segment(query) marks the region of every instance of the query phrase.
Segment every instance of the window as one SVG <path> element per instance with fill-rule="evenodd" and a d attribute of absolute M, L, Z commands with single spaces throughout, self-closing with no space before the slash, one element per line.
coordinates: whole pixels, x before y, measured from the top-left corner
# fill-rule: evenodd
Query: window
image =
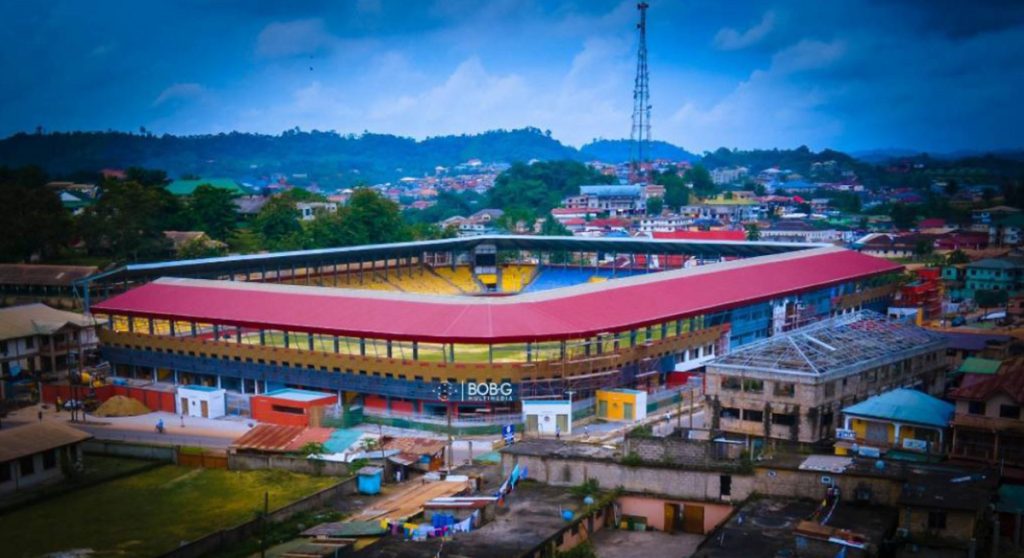
<path fill-rule="evenodd" d="M 1015 419 L 1020 419 L 1020 406 L 1014 405 L 1000 405 L 1000 412 L 999 416 L 1002 418 Z"/>
<path fill-rule="evenodd" d="M 740 419 L 740 409 L 728 407 L 724 407 L 720 409 L 719 417 L 723 419 Z"/>
<path fill-rule="evenodd" d="M 763 422 L 763 418 L 764 416 L 763 411 L 757 410 L 743 410 L 743 420 L 753 422 Z"/>
<path fill-rule="evenodd" d="M 27 457 L 23 457 L 18 460 L 19 464 L 20 474 L 21 477 L 25 477 L 34 474 L 34 460 L 32 455 Z"/>
<path fill-rule="evenodd" d="M 55 468 L 57 463 L 57 449 L 52 449 L 43 453 L 43 470 L 49 470 Z"/>
<path fill-rule="evenodd" d="M 720 496 L 723 497 L 727 496 L 731 496 L 731 475 L 720 475 Z"/>
<path fill-rule="evenodd" d="M 12 463 L 0 463 L 0 484 L 8 482 L 12 479 L 11 467 Z"/>
<path fill-rule="evenodd" d="M 26 338 L 25 342 L 26 348 L 30 349 L 34 348 L 34 346 L 35 338 L 30 336 Z"/>
<path fill-rule="evenodd" d="M 788 414 L 772 413 L 771 418 L 773 424 L 781 426 L 792 426 L 796 424 L 796 416 L 792 414 Z"/>
<path fill-rule="evenodd" d="M 272 405 L 272 410 L 276 412 L 288 414 L 293 414 L 300 415 L 304 414 L 304 409 L 298 407 L 294 407 L 281 405 Z"/>
<path fill-rule="evenodd" d="M 973 401 L 968 403 L 968 414 L 973 415 L 984 415 L 986 406 L 985 402 Z"/>
<path fill-rule="evenodd" d="M 795 396 L 795 384 L 790 382 L 774 382 L 774 388 L 773 392 L 775 396 L 791 397 Z"/>
<path fill-rule="evenodd" d="M 743 381 L 743 392 L 759 393 L 763 392 L 763 381 L 759 380 L 747 379 Z"/>
<path fill-rule="evenodd" d="M 928 514 L 928 529 L 946 529 L 946 511 L 930 511 Z"/>
<path fill-rule="evenodd" d="M 721 379 L 721 389 L 726 390 L 737 391 L 741 389 L 741 384 L 739 378 L 726 376 Z"/>
<path fill-rule="evenodd" d="M 825 397 L 833 397 L 835 394 L 835 382 L 834 381 L 828 382 L 824 385 L 824 393 Z"/>

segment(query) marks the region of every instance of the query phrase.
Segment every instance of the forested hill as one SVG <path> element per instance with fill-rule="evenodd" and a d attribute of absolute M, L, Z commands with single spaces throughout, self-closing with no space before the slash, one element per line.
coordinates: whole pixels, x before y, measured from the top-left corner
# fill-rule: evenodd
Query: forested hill
<path fill-rule="evenodd" d="M 95 172 L 104 168 L 146 167 L 166 170 L 171 178 L 185 175 L 245 177 L 260 177 L 274 173 L 299 174 L 332 186 L 389 181 L 404 176 L 418 176 L 433 172 L 436 166 L 453 166 L 474 158 L 489 162 L 509 162 L 539 160 L 582 159 L 579 152 L 534 127 L 516 130 L 498 130 L 475 135 L 443 136 L 421 140 L 381 134 L 344 135 L 328 132 L 290 130 L 280 135 L 237 133 L 192 136 L 146 135 L 117 132 L 86 132 L 15 135 L 0 141 L 0 166 L 38 165 L 54 176 L 64 176 L 79 172 Z"/>
<path fill-rule="evenodd" d="M 631 158 L 631 142 L 625 139 L 615 140 L 602 140 L 594 141 L 581 147 L 580 152 L 585 160 L 597 160 L 610 163 L 617 163 L 628 162 Z M 660 141 L 651 141 L 649 159 L 666 159 L 674 161 L 685 161 L 696 162 L 700 157 L 668 142 Z"/>

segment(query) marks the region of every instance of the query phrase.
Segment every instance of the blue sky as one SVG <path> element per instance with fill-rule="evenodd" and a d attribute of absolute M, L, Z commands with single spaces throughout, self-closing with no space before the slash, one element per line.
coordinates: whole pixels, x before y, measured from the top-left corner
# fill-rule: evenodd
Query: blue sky
<path fill-rule="evenodd" d="M 628 137 L 636 39 L 636 2 L 580 1 L 391 1 L 377 0 L 284 2 L 264 0 L 92 1 L 0 0 L 0 32 L 8 44 L 0 53 L 0 136 L 41 126 L 48 130 L 137 130 L 141 125 L 156 133 L 212 133 L 235 130 L 276 133 L 292 127 L 359 133 L 365 130 L 418 137 L 530 126 L 551 130 L 556 138 L 577 146 L 592 139 Z M 697 151 L 725 147 L 830 147 L 849 150 L 904 146 L 935 151 L 1024 147 L 1024 2 L 902 1 L 650 1 L 649 41 L 654 137 Z"/>

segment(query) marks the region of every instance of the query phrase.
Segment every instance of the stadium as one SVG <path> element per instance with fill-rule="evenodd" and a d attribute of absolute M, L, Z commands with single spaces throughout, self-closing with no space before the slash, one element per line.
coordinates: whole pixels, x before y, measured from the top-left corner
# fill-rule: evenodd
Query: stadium
<path fill-rule="evenodd" d="M 119 376 L 171 383 L 222 387 L 238 397 L 289 387 L 336 392 L 346 406 L 360 406 L 368 413 L 428 420 L 448 415 L 460 419 L 497 420 L 518 414 L 521 399 L 589 397 L 598 389 L 623 387 L 656 391 L 733 348 L 826 317 L 862 309 L 885 310 L 901 267 L 888 261 L 832 246 L 782 243 L 557 237 L 482 236 L 469 238 L 228 257 L 126 266 L 85 278 L 75 285 L 87 308 L 101 324 L 102 352 Z"/>

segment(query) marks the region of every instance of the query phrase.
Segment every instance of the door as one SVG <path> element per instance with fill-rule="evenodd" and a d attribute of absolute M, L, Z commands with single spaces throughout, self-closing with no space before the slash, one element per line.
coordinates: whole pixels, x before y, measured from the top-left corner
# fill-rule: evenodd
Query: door
<path fill-rule="evenodd" d="M 209 414 L 208 403 L 206 400 L 202 400 L 204 401 L 201 401 L 201 416 L 204 418 L 209 418 Z"/>
<path fill-rule="evenodd" d="M 526 429 L 528 433 L 536 434 L 538 431 L 538 415 L 527 415 L 526 425 Z"/>
<path fill-rule="evenodd" d="M 598 416 L 602 418 L 607 418 L 608 414 L 608 403 L 605 399 L 598 402 Z"/>
<path fill-rule="evenodd" d="M 623 403 L 623 416 L 624 420 L 634 420 L 634 411 L 633 413 L 634 405 L 631 403 Z"/>
<path fill-rule="evenodd" d="M 889 443 L 889 427 L 886 423 L 871 422 L 867 422 L 866 435 L 866 439 L 870 442 L 885 445 Z"/>
<path fill-rule="evenodd" d="M 190 414 L 189 412 L 188 399 L 185 397 L 180 397 L 180 414 L 185 415 Z"/>
<path fill-rule="evenodd" d="M 684 507 L 683 528 L 683 532 L 694 534 L 704 534 L 704 506 L 686 504 Z"/>
<path fill-rule="evenodd" d="M 569 432 L 568 418 L 568 414 L 556 414 L 556 426 L 559 432 L 564 433 Z"/>
<path fill-rule="evenodd" d="M 680 513 L 680 508 L 679 504 L 671 503 L 664 503 L 664 531 L 669 534 L 672 534 L 676 532 L 677 524 Z"/>

